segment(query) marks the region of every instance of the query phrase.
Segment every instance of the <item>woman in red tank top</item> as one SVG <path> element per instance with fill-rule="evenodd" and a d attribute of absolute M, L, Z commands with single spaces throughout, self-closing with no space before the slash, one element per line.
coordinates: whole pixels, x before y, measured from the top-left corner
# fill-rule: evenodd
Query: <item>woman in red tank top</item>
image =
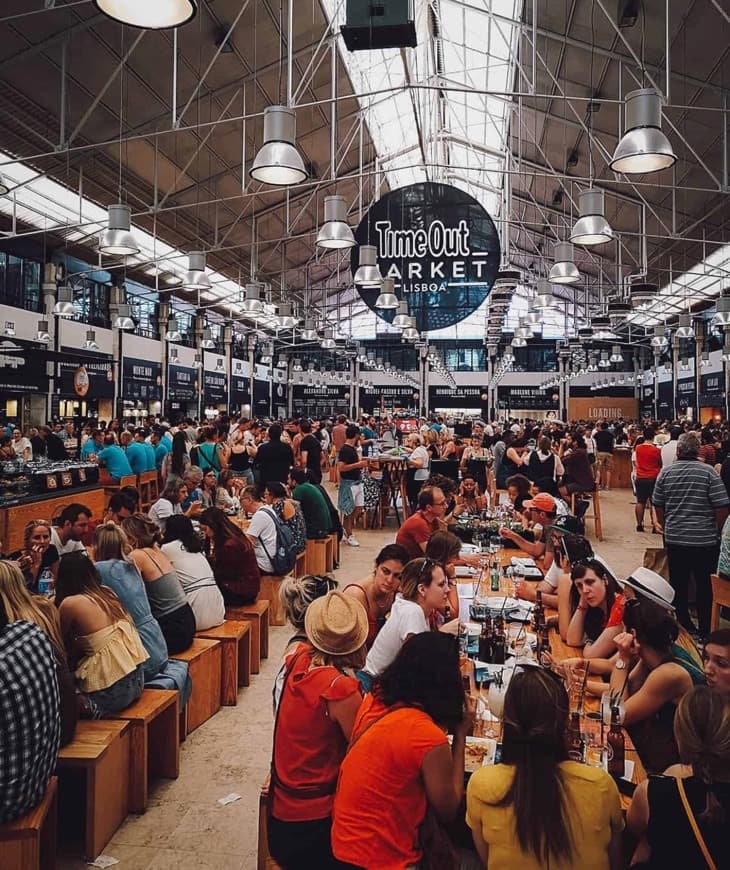
<path fill-rule="evenodd" d="M 366 644 L 369 650 L 392 607 L 395 595 L 399 590 L 402 571 L 409 559 L 408 551 L 402 546 L 397 544 L 390 544 L 383 548 L 376 557 L 374 570 L 371 575 L 359 583 L 351 583 L 344 588 L 343 592 L 359 601 L 365 608 L 368 614 L 368 634 Z"/>

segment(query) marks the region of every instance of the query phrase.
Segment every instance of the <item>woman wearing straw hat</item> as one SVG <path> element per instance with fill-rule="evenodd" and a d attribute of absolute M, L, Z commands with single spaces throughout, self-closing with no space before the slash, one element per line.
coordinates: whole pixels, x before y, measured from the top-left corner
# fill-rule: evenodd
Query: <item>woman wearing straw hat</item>
<path fill-rule="evenodd" d="M 340 765 L 345 754 L 361 699 L 360 684 L 352 673 L 364 664 L 368 629 L 368 615 L 360 602 L 336 590 L 313 601 L 306 610 L 304 626 L 308 641 L 289 659 L 274 729 L 271 771 L 270 812 L 268 831 L 270 852 L 277 862 L 288 870 L 337 867 L 330 845 L 331 814 Z"/>

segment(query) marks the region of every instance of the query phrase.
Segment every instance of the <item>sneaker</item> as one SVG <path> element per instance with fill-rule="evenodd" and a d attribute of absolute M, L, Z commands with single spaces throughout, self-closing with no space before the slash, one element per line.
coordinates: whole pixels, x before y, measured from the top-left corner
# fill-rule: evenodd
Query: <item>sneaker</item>
<path fill-rule="evenodd" d="M 348 536 L 343 532 L 341 540 L 342 545 L 343 544 L 347 544 L 349 540 Z"/>
<path fill-rule="evenodd" d="M 345 542 L 350 546 L 353 547 L 359 547 L 360 545 L 358 540 L 353 536 L 355 535 L 352 535 L 348 538 L 347 538 Z"/>

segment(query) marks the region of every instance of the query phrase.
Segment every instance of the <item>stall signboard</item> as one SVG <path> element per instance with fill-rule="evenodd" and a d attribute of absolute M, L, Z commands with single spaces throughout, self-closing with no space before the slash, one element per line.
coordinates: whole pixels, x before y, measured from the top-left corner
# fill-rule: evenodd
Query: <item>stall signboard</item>
<path fill-rule="evenodd" d="M 0 392 L 29 393 L 48 392 L 48 380 L 45 356 L 41 354 L 22 356 L 23 350 L 10 342 L 0 342 Z"/>
<path fill-rule="evenodd" d="M 373 385 L 359 390 L 359 404 L 370 413 L 379 408 L 388 410 L 401 409 L 411 409 L 418 408 L 420 401 L 420 392 L 412 386 L 399 386 Z"/>
<path fill-rule="evenodd" d="M 104 359 L 96 359 L 84 358 L 83 361 L 63 362 L 58 364 L 59 379 L 56 385 L 61 396 L 74 397 L 84 397 L 89 399 L 112 398 L 114 394 L 112 359 L 109 357 Z M 71 347 L 62 350 L 72 352 Z"/>
<path fill-rule="evenodd" d="M 721 371 L 709 374 L 704 374 L 700 376 L 700 386 L 699 407 L 721 407 L 725 404 L 724 377 Z"/>
<path fill-rule="evenodd" d="M 694 377 L 678 379 L 676 383 L 676 399 L 675 406 L 678 414 L 683 414 L 690 407 L 696 407 L 696 386 Z"/>
<path fill-rule="evenodd" d="M 481 204 L 463 190 L 442 183 L 424 182 L 397 189 L 388 193 L 375 203 L 363 217 L 355 233 L 357 244 L 351 251 L 351 269 L 354 276 L 359 264 L 359 245 L 375 245 L 381 276 L 393 279 L 397 296 L 405 300 L 420 332 L 444 328 L 460 322 L 479 307 L 489 295 L 500 265 L 500 242 L 494 222 Z M 376 308 L 375 303 L 380 290 L 357 285 L 358 292 L 370 309 L 391 323 L 396 311 Z"/>
<path fill-rule="evenodd" d="M 203 389 L 204 403 L 207 405 L 215 405 L 227 403 L 228 399 L 226 374 L 222 371 L 207 371 L 203 373 Z"/>
<path fill-rule="evenodd" d="M 292 387 L 292 409 L 294 416 L 310 416 L 314 417 L 324 414 L 349 413 L 350 405 L 350 384 L 323 384 L 318 386 L 297 384 Z"/>
<path fill-rule="evenodd" d="M 518 386 L 514 385 L 499 385 L 497 397 L 500 408 L 523 410 L 557 410 L 559 406 L 559 396 L 554 389 L 546 390 L 537 385 Z"/>
<path fill-rule="evenodd" d="M 674 418 L 674 404 L 673 383 L 671 379 L 664 381 L 660 381 L 658 385 L 658 399 L 657 418 L 660 420 L 670 420 Z"/>
<path fill-rule="evenodd" d="M 481 396 L 485 388 L 478 386 L 458 386 L 454 388 L 446 386 L 429 386 L 429 407 L 432 412 L 441 409 L 461 408 L 468 409 L 482 409 L 482 404 Z"/>
<path fill-rule="evenodd" d="M 267 416 L 270 412 L 270 399 L 271 395 L 270 391 L 271 387 L 270 381 L 255 377 L 253 383 L 253 397 L 254 413 L 260 416 Z"/>
<path fill-rule="evenodd" d="M 197 369 L 178 365 L 169 365 L 168 370 L 168 399 L 180 402 L 189 402 L 196 401 L 197 397 Z"/>
<path fill-rule="evenodd" d="M 162 367 L 160 362 L 124 357 L 123 366 L 122 398 L 126 400 L 141 401 L 146 403 L 160 401 L 162 397 L 161 381 L 162 373 Z"/>

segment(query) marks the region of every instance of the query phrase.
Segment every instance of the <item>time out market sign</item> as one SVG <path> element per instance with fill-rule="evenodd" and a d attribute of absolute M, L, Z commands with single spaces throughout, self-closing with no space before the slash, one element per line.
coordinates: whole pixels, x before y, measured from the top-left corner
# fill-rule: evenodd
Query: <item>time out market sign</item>
<path fill-rule="evenodd" d="M 492 288 L 500 263 L 500 244 L 495 225 L 487 212 L 475 199 L 460 189 L 448 185 L 428 182 L 415 184 L 390 192 L 375 203 L 363 218 L 355 234 L 358 245 L 370 244 L 376 247 L 378 264 L 382 275 L 393 279 L 397 296 L 407 301 L 410 315 L 415 317 L 418 331 L 441 329 L 460 322 L 483 303 Z M 396 311 L 375 308 L 379 290 L 358 286 L 357 290 L 366 304 L 382 318 L 392 323 Z M 351 268 L 354 275 L 359 263 L 359 247 L 353 247 L 351 255 Z"/>

